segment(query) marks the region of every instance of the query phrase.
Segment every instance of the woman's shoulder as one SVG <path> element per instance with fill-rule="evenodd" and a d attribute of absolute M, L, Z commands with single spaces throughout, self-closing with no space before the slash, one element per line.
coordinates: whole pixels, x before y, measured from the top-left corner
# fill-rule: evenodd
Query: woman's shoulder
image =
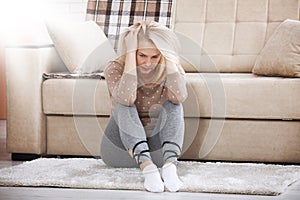
<path fill-rule="evenodd" d="M 115 70 L 122 71 L 123 69 L 124 68 L 122 63 L 118 60 L 112 60 L 114 61 L 110 61 L 107 65 L 107 66 L 104 71 L 106 73 L 112 70 Z"/>

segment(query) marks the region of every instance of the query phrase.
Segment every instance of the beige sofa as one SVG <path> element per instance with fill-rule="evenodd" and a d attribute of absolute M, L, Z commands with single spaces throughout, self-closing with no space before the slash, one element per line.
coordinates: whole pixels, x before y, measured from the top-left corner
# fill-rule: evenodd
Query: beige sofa
<path fill-rule="evenodd" d="M 299 9 L 300 1 L 296 0 L 177 0 L 175 9 L 173 29 L 178 32 L 183 45 L 182 60 L 187 73 L 189 97 L 184 104 L 185 118 L 185 140 L 182 159 L 201 160 L 219 160 L 232 161 L 300 163 L 300 78 L 267 77 L 255 75 L 251 73 L 253 66 L 258 55 L 278 25 L 287 18 L 299 21 Z M 35 45 L 24 47 L 10 47 L 6 48 L 7 76 L 7 148 L 17 159 L 19 155 L 56 155 L 99 156 L 101 137 L 109 118 L 110 112 L 110 101 L 105 81 L 100 79 L 43 79 L 43 72 L 54 73 L 67 71 L 54 46 L 50 43 L 41 46 Z"/>

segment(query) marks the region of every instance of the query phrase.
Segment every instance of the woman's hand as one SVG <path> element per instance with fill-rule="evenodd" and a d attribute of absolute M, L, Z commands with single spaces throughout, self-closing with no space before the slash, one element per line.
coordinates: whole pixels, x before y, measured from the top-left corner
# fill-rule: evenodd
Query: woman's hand
<path fill-rule="evenodd" d="M 140 25 L 135 28 L 131 29 L 125 37 L 124 39 L 126 47 L 127 54 L 126 55 L 124 70 L 124 73 L 131 74 L 136 76 L 136 51 L 138 47 L 138 34 L 141 28 L 141 25 Z"/>
<path fill-rule="evenodd" d="M 134 52 L 137 50 L 138 46 L 138 38 L 137 40 L 138 34 L 139 32 L 142 26 L 143 25 L 140 25 L 134 30 L 129 31 L 126 37 L 124 38 L 127 51 L 127 53 Z"/>
<path fill-rule="evenodd" d="M 179 72 L 178 66 L 173 62 L 167 59 L 165 61 L 166 66 L 166 70 L 167 74 L 172 74 L 178 72 Z"/>

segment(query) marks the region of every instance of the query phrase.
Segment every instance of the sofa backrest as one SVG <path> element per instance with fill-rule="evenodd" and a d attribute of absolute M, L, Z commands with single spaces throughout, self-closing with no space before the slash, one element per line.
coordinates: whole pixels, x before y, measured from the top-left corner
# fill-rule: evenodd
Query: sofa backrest
<path fill-rule="evenodd" d="M 251 72 L 254 63 L 257 56 L 270 36 L 278 25 L 286 19 L 292 19 L 299 20 L 299 10 L 300 0 L 176 0 L 175 14 L 173 20 L 173 27 L 176 32 L 188 37 L 189 41 L 183 37 L 183 53 L 187 59 L 183 65 L 186 71 L 199 71 L 209 72 L 213 71 L 226 72 Z M 202 56 L 198 55 L 201 48 Z M 196 65 L 192 68 L 191 64 Z"/>

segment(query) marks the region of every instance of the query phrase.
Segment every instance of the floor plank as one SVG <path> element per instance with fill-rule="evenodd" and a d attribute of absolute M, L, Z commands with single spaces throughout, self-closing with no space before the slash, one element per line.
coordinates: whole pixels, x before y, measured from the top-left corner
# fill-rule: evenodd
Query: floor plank
<path fill-rule="evenodd" d="M 141 191 L 110 190 L 104 190 L 82 189 L 71 189 L 49 188 L 35 188 L 21 187 L 22 188 L 14 187 L 7 187 L 1 188 L 0 186 L 0 194 L 1 198 L 9 200 L 30 199 L 35 199 L 33 200 L 42 199 L 76 199 L 107 200 L 107 199 L 138 200 L 142 199 L 145 200 L 149 199 L 154 200 L 172 199 L 173 200 L 194 200 L 198 199 L 205 200 L 223 200 L 225 199 L 238 200 L 299 200 L 299 193 L 285 193 L 281 195 L 277 196 L 270 196 L 248 195 L 217 194 L 207 193 L 188 193 L 184 192 L 176 193 L 172 193 L 166 192 L 157 194 Z"/>

